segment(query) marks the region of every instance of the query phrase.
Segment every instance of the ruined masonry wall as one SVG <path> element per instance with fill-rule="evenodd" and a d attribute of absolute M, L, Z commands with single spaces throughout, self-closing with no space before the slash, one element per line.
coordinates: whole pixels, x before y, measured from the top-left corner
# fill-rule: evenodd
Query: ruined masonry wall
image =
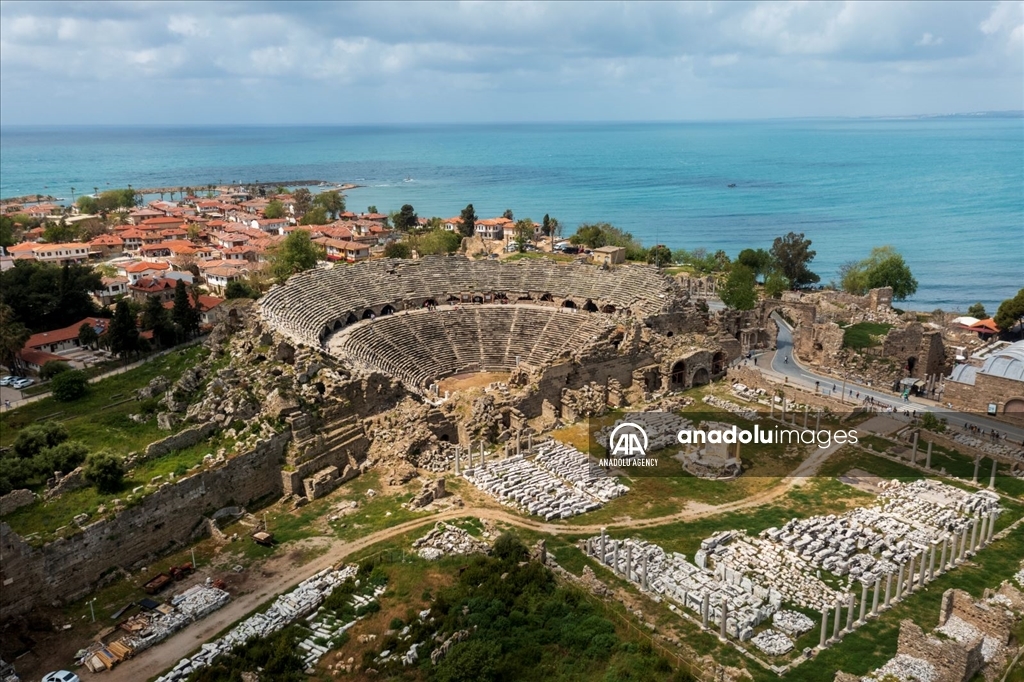
<path fill-rule="evenodd" d="M 901 621 L 897 652 L 903 654 L 928 661 L 935 666 L 936 675 L 931 682 L 967 682 L 980 670 L 984 663 L 981 650 L 983 639 L 979 637 L 969 649 L 956 641 L 939 639 L 926 633 L 910 619 Z"/>
<path fill-rule="evenodd" d="M 40 548 L 31 547 L 5 523 L 0 523 L 0 621 L 22 614 L 44 603 L 71 601 L 89 592 L 105 574 L 115 567 L 127 568 L 144 561 L 149 561 L 187 542 L 204 522 L 206 516 L 223 507 L 248 504 L 257 499 L 281 492 L 280 468 L 290 431 L 269 438 L 251 451 L 228 460 L 224 466 L 202 472 L 161 488 L 111 519 L 100 520 L 74 535 L 53 541 Z"/>
<path fill-rule="evenodd" d="M 939 621 L 940 625 L 945 624 L 951 616 L 956 616 L 974 626 L 987 636 L 998 640 L 1004 645 L 1009 641 L 1010 635 L 1016 624 L 1015 620 L 1005 608 L 994 607 L 982 602 L 978 602 L 968 593 L 962 590 L 950 589 L 943 594 Z"/>

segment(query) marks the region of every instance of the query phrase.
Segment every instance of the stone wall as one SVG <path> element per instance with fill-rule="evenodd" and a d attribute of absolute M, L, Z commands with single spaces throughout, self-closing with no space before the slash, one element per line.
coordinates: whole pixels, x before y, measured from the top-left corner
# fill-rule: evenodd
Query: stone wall
<path fill-rule="evenodd" d="M 947 379 L 944 384 L 943 401 L 951 403 L 957 409 L 986 415 L 990 403 L 996 404 L 998 418 L 1024 423 L 1024 413 L 1006 413 L 1007 402 L 1024 400 L 1024 382 L 978 373 L 974 385 L 958 383 Z"/>
<path fill-rule="evenodd" d="M 882 344 L 882 355 L 895 359 L 904 369 L 905 375 L 917 378 L 925 378 L 930 375 L 943 373 L 945 358 L 945 352 L 940 331 L 926 329 L 920 323 L 914 323 L 902 328 L 895 328 L 889 331 Z"/>
<path fill-rule="evenodd" d="M 966 591 L 951 588 L 944 592 L 940 608 L 939 626 L 945 624 L 951 616 L 956 616 L 974 626 L 988 637 L 996 639 L 1003 645 L 1007 644 L 1011 634 L 1016 624 L 1014 617 L 1004 608 L 994 607 L 982 601 L 977 601 Z"/>
<path fill-rule="evenodd" d="M 36 499 L 36 494 L 30 490 L 24 489 L 18 489 L 0 497 L 0 517 L 9 514 L 20 508 L 33 503 Z"/>
<path fill-rule="evenodd" d="M 31 547 L 5 523 L 0 523 L 0 581 L 3 597 L 0 603 L 0 619 L 6 620 L 46 603 L 70 601 L 89 593 L 106 573 L 116 568 L 129 569 L 137 564 L 150 561 L 188 542 L 199 532 L 207 532 L 206 516 L 224 507 L 246 505 L 258 499 L 281 494 L 280 466 L 290 432 L 285 432 L 267 439 L 251 451 L 228 460 L 223 466 L 206 470 L 172 484 L 168 483 L 111 518 L 103 519 L 68 537 L 55 540 L 41 547 Z"/>
<path fill-rule="evenodd" d="M 135 464 L 167 454 L 173 451 L 191 447 L 212 435 L 219 428 L 215 423 L 209 422 L 197 426 L 185 429 L 178 433 L 152 443 L 146 448 L 144 456 L 135 460 Z"/>
<path fill-rule="evenodd" d="M 924 633 L 922 629 L 910 620 L 901 620 L 897 653 L 925 660 L 935 666 L 936 675 L 931 682 L 969 682 L 984 664 L 981 648 L 983 641 L 981 637 L 967 645 L 951 640 L 946 640 Z"/>

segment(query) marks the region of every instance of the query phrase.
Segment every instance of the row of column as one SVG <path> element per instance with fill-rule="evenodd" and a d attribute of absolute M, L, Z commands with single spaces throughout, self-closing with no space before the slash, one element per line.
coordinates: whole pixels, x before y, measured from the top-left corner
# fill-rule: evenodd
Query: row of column
<path fill-rule="evenodd" d="M 806 429 L 809 427 L 809 407 L 804 404 L 803 417 L 803 428 Z M 787 421 L 786 410 L 786 399 L 783 397 L 781 406 L 780 417 L 783 422 Z M 774 396 L 769 396 L 770 410 L 770 418 L 775 418 L 775 407 Z M 821 409 L 815 413 L 815 431 L 820 430 Z M 791 424 L 797 425 L 797 415 L 791 412 Z"/>
<path fill-rule="evenodd" d="M 928 548 L 911 556 L 907 562 L 899 565 L 896 574 L 895 595 L 892 591 L 893 573 L 885 575 L 884 599 L 882 599 L 882 577 L 876 578 L 872 587 L 862 582 L 858 619 L 854 622 L 855 594 L 851 593 L 847 600 L 846 626 L 841 632 L 840 628 L 843 604 L 838 600 L 833 607 L 823 609 L 819 643 L 819 648 L 838 641 L 842 633 L 849 633 L 857 626 L 863 625 L 869 617 L 876 617 L 880 610 L 885 610 L 945 572 L 954 568 L 990 542 L 995 532 L 997 512 L 992 512 L 972 519 L 970 524 L 963 527 L 959 533 L 945 535 L 941 541 L 932 541 Z M 833 609 L 832 636 L 828 637 L 830 613 Z M 870 616 L 867 611 L 869 589 L 872 593 Z"/>
<path fill-rule="evenodd" d="M 461 475 L 463 470 L 462 463 L 462 446 L 456 445 L 454 450 L 453 471 L 456 476 Z M 486 457 L 485 442 L 480 440 L 479 447 L 479 467 L 486 470 Z M 466 453 L 469 459 L 469 465 L 465 469 L 472 469 L 474 466 L 474 456 L 472 446 L 466 447 Z M 513 444 L 508 440 L 504 445 L 504 455 L 506 459 L 512 456 L 512 450 Z M 515 451 L 515 456 L 521 456 L 521 437 L 517 437 L 514 445 Z M 527 452 L 532 451 L 532 434 L 527 434 Z"/>
<path fill-rule="evenodd" d="M 911 463 L 916 466 L 917 464 L 919 445 L 919 432 L 915 431 L 913 435 L 912 442 Z M 993 458 L 989 484 L 989 489 L 994 490 L 998 469 L 998 461 Z M 974 463 L 973 484 L 979 484 L 979 476 L 982 457 L 980 455 L 975 457 Z M 931 470 L 933 441 L 928 440 L 927 445 L 925 463 L 926 470 Z"/>

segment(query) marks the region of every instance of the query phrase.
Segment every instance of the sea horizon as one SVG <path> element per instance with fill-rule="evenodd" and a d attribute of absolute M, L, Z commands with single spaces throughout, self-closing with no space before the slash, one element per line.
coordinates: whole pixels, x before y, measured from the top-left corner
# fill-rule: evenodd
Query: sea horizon
<path fill-rule="evenodd" d="M 453 216 L 471 202 L 481 217 L 499 215 L 506 209 L 539 222 L 545 213 L 561 220 L 566 237 L 582 222 L 611 222 L 649 245 L 660 243 L 676 248 L 724 249 L 732 258 L 743 248 L 769 248 L 773 238 L 791 231 L 806 233 L 818 254 L 811 266 L 825 284 L 837 279 L 840 264 L 865 257 L 872 247 L 888 244 L 900 249 L 921 285 L 916 295 L 898 306 L 914 310 L 960 309 L 980 300 L 990 312 L 1024 284 L 1024 266 L 1008 244 L 1024 240 L 1024 111 L 904 117 L 828 117 L 717 121 L 592 121 L 536 123 L 274 124 L 0 125 L 0 197 L 46 194 L 64 198 L 113 187 L 191 186 L 308 179 L 362 185 L 347 193 L 349 209 L 390 211 L 410 202 L 421 216 Z"/>

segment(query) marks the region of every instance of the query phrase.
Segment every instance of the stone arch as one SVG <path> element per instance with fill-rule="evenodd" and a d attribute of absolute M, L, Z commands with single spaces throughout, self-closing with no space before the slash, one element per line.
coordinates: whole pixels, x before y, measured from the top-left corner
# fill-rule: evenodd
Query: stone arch
<path fill-rule="evenodd" d="M 699 367 L 694 371 L 690 386 L 696 387 L 710 383 L 710 375 L 706 367 Z"/>
<path fill-rule="evenodd" d="M 725 371 L 725 355 L 724 351 L 718 351 L 713 354 L 712 361 L 712 366 L 711 375 L 719 375 Z"/>
<path fill-rule="evenodd" d="M 602 313 L 611 314 L 615 312 L 615 306 L 611 304 L 607 304 L 603 306 L 600 309 Z"/>
<path fill-rule="evenodd" d="M 583 310 L 587 312 L 598 312 L 598 307 L 591 299 L 587 299 L 583 306 Z"/>
<path fill-rule="evenodd" d="M 332 330 L 333 329 L 335 331 L 339 329 L 344 325 L 343 321 L 339 318 L 334 321 Z"/>
<path fill-rule="evenodd" d="M 553 302 L 553 296 L 549 293 L 545 293 L 540 297 L 539 301 L 549 302 Z"/>
<path fill-rule="evenodd" d="M 471 299 L 472 303 L 476 304 L 480 304 L 484 303 L 484 298 L 483 296 L 479 294 L 474 294 Z"/>
<path fill-rule="evenodd" d="M 427 300 L 423 302 L 422 307 L 425 308 L 433 306 L 436 307 L 437 303 L 435 299 L 427 299 Z"/>
<path fill-rule="evenodd" d="M 669 382 L 670 388 L 678 389 L 686 386 L 686 377 L 687 371 L 686 362 L 683 360 L 678 360 L 671 366 L 670 373 L 670 380 Z"/>
<path fill-rule="evenodd" d="M 565 308 L 574 309 L 578 307 L 576 303 L 570 299 L 567 299 L 562 302 L 561 307 Z"/>
<path fill-rule="evenodd" d="M 353 312 L 349 312 L 346 318 L 345 323 L 346 326 L 358 322 L 358 318 L 356 316 Z"/>
<path fill-rule="evenodd" d="M 447 304 L 457 303 L 461 302 L 461 298 L 455 295 L 449 295 L 446 300 Z"/>
<path fill-rule="evenodd" d="M 1003 410 L 1004 414 L 1024 415 L 1024 398 L 1013 398 L 1006 402 Z"/>
<path fill-rule="evenodd" d="M 374 310 L 367 308 L 363 313 L 361 317 L 364 320 L 372 319 L 375 315 Z"/>
<path fill-rule="evenodd" d="M 380 315 L 393 315 L 396 311 L 394 307 L 390 304 L 387 304 L 382 307 Z"/>
<path fill-rule="evenodd" d="M 914 371 L 916 367 L 917 363 L 917 358 L 913 356 L 907 358 L 906 364 L 906 368 L 908 376 L 914 376 Z"/>

